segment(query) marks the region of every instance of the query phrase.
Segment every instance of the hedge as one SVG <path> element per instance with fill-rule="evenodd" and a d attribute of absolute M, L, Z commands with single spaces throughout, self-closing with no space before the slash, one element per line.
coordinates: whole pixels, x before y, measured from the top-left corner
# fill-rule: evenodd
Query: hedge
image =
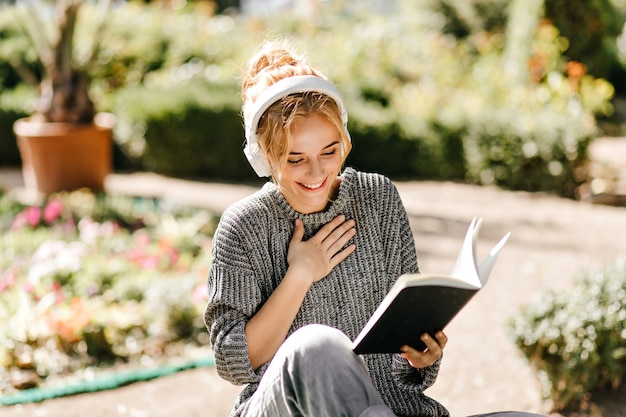
<path fill-rule="evenodd" d="M 110 27 L 103 36 L 104 59 L 93 71 L 93 91 L 100 108 L 116 113 L 121 121 L 116 131 L 117 148 L 129 159 L 117 158 L 128 166 L 171 175 L 237 181 L 255 179 L 241 152 L 243 137 L 238 84 L 241 66 L 263 38 L 274 35 L 288 36 L 297 48 L 307 51 L 314 65 L 321 68 L 338 86 L 350 112 L 349 128 L 356 146 L 347 163 L 360 169 L 375 171 L 397 178 L 455 180 L 533 191 L 548 191 L 574 198 L 577 186 L 586 180 L 585 167 L 587 146 L 598 133 L 595 116 L 610 113 L 611 84 L 590 74 L 563 58 L 566 44 L 555 27 L 547 23 L 537 24 L 535 32 L 511 31 L 523 35 L 511 46 L 497 27 L 501 13 L 489 12 L 491 32 L 475 29 L 460 39 L 441 31 L 442 16 L 410 7 L 392 19 L 361 13 L 324 15 L 324 19 L 306 19 L 285 15 L 261 19 L 200 14 L 191 6 L 167 13 L 155 7 L 139 7 L 135 4 L 116 8 Z M 520 80 L 507 71 L 507 58 L 519 42 L 530 55 L 526 77 Z M 525 25 L 541 16 L 527 16 L 526 21 L 510 20 L 506 26 Z"/>

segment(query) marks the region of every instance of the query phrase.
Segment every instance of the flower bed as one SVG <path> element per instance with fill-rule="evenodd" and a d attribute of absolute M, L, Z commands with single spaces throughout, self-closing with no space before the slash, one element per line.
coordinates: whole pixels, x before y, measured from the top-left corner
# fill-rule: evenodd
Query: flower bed
<path fill-rule="evenodd" d="M 162 365 L 180 359 L 193 359 L 209 355 L 208 336 L 201 318 L 206 301 L 206 278 L 210 261 L 210 244 L 217 217 L 204 210 L 179 206 L 164 201 L 78 192 L 51 195 L 42 206 L 25 206 L 0 193 L 0 319 L 4 323 L 0 328 L 0 395 L 10 394 L 22 389 L 58 384 L 61 380 L 98 373 L 102 370 Z"/>

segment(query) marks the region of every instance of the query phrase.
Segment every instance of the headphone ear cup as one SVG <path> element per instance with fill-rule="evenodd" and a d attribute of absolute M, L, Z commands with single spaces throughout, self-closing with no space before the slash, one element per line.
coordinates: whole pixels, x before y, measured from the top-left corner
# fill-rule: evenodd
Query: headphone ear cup
<path fill-rule="evenodd" d="M 253 143 L 251 144 L 247 144 L 244 148 L 244 152 L 250 164 L 259 177 L 267 177 L 271 176 L 271 169 L 267 160 L 265 156 L 257 143 Z"/>

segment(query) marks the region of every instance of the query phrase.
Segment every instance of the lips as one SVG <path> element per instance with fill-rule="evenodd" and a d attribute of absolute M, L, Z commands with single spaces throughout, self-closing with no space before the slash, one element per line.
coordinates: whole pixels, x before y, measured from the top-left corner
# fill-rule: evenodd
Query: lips
<path fill-rule="evenodd" d="M 300 183 L 298 184 L 305 188 L 311 190 L 315 190 L 323 187 L 325 180 L 323 181 L 318 183 L 312 184 L 308 184 Z"/>

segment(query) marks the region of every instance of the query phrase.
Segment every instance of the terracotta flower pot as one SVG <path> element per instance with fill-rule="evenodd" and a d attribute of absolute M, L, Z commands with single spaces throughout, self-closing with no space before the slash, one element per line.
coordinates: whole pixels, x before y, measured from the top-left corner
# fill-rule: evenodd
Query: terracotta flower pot
<path fill-rule="evenodd" d="M 89 188 L 95 191 L 103 190 L 105 177 L 112 171 L 112 130 L 116 119 L 114 115 L 109 113 L 97 113 L 93 124 L 49 123 L 31 121 L 27 118 L 17 120 L 14 124 L 13 129 L 18 141 L 18 146 L 22 160 L 22 170 L 26 191 L 48 194 L 61 191 L 70 191 L 82 188 Z"/>

